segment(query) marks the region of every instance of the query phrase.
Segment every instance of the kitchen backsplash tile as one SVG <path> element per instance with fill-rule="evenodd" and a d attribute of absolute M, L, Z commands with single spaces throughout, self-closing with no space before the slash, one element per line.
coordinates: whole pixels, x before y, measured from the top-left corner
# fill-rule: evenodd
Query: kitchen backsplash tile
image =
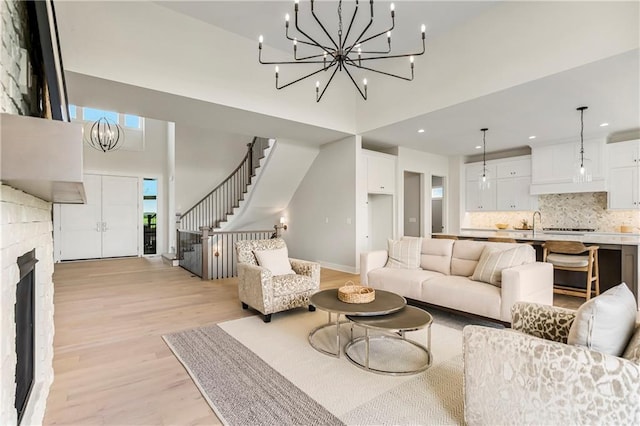
<path fill-rule="evenodd" d="M 620 225 L 628 225 L 634 227 L 634 233 L 640 232 L 640 211 L 629 211 L 607 210 L 607 193 L 603 192 L 593 193 L 551 194 L 539 196 L 539 209 L 542 215 L 542 227 L 571 228 L 593 228 L 599 232 L 620 232 Z M 533 211 L 518 211 L 516 212 L 477 212 L 467 213 L 467 222 L 469 227 L 476 228 L 495 228 L 495 223 L 507 223 L 512 227 L 519 227 L 522 219 L 526 219 L 531 225 Z"/>

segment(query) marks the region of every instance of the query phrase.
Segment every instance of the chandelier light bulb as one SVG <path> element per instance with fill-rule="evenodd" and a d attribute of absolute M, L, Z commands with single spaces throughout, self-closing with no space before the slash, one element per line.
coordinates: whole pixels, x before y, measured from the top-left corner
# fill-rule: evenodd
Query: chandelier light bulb
<path fill-rule="evenodd" d="M 296 46 L 297 46 L 297 38 L 294 38 L 293 41 L 293 45 Z"/>
<path fill-rule="evenodd" d="M 367 80 L 365 77 L 363 80 L 363 85 L 366 86 L 367 86 Z"/>
<path fill-rule="evenodd" d="M 285 17 L 285 21 L 288 23 L 290 19 L 290 15 L 288 14 L 286 14 Z"/>
<path fill-rule="evenodd" d="M 275 70 L 276 76 L 279 72 L 279 67 L 277 66 L 275 66 Z"/>
<path fill-rule="evenodd" d="M 486 182 L 486 176 L 487 175 L 483 174 L 482 179 L 483 182 Z"/>
<path fill-rule="evenodd" d="M 320 85 L 320 82 L 318 81 L 316 81 L 316 89 L 318 89 Z"/>
<path fill-rule="evenodd" d="M 259 43 L 262 44 L 264 39 L 262 35 L 260 35 L 259 38 Z"/>
<path fill-rule="evenodd" d="M 299 0 L 294 0 L 294 3 L 297 4 L 299 3 Z"/>
<path fill-rule="evenodd" d="M 387 38 L 390 39 L 391 37 L 391 33 L 389 30 L 387 33 Z"/>
<path fill-rule="evenodd" d="M 390 6 L 390 10 L 393 11 L 395 10 L 395 6 L 394 3 L 391 3 Z"/>
<path fill-rule="evenodd" d="M 423 24 L 421 26 L 421 32 L 424 34 L 426 31 L 426 26 L 427 25 Z"/>
<path fill-rule="evenodd" d="M 414 62 L 414 56 L 410 56 L 410 57 L 409 59 L 411 64 L 415 63 Z"/>

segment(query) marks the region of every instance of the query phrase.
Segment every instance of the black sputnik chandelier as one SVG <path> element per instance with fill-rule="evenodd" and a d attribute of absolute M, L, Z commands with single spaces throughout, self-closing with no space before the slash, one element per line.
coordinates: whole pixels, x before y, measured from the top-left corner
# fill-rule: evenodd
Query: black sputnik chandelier
<path fill-rule="evenodd" d="M 425 24 L 421 28 L 422 49 L 420 52 L 403 54 L 392 54 L 391 43 L 391 32 L 395 26 L 395 5 L 391 3 L 390 8 L 391 22 L 390 27 L 381 32 L 370 35 L 370 30 L 374 21 L 374 9 L 373 0 L 369 0 L 369 19 L 364 29 L 358 30 L 353 26 L 360 7 L 359 1 L 355 0 L 355 9 L 344 32 L 343 21 L 342 0 L 338 1 L 337 14 L 338 20 L 337 35 L 332 36 L 325 25 L 317 16 L 314 5 L 314 0 L 310 0 L 310 12 L 317 25 L 324 35 L 320 38 L 312 36 L 300 27 L 298 20 L 299 6 L 299 0 L 295 0 L 294 15 L 295 37 L 290 34 L 290 17 L 288 13 L 285 17 L 285 37 L 292 42 L 293 52 L 293 61 L 263 61 L 262 56 L 263 35 L 259 36 L 259 63 L 275 65 L 275 80 L 277 89 L 282 89 L 323 72 L 333 71 L 321 90 L 321 82 L 316 80 L 316 102 L 320 101 L 331 82 L 338 71 L 344 71 L 357 89 L 363 99 L 367 100 L 367 78 L 362 79 L 362 88 L 356 81 L 350 69 L 364 70 L 408 81 L 412 81 L 414 77 L 414 57 L 425 53 Z M 410 65 L 410 77 L 396 74 L 372 68 L 371 61 L 408 57 Z M 279 66 L 292 64 L 317 64 L 320 68 L 289 82 L 281 85 L 279 79 Z M 386 35 L 387 46 L 386 50 L 367 50 L 365 43 L 376 40 Z M 298 45 L 308 46 L 312 54 L 304 56 L 298 55 Z"/>

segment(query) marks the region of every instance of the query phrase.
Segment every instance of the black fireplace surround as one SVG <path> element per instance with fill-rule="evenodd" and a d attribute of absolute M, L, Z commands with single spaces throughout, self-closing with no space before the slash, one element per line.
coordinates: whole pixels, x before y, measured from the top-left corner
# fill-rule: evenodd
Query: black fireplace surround
<path fill-rule="evenodd" d="M 16 384 L 15 407 L 17 411 L 18 425 L 21 422 L 34 381 L 34 366 L 35 352 L 34 315 L 35 265 L 38 261 L 35 257 L 35 249 L 17 258 L 20 274 L 20 279 L 17 285 L 15 311 L 16 335 Z"/>

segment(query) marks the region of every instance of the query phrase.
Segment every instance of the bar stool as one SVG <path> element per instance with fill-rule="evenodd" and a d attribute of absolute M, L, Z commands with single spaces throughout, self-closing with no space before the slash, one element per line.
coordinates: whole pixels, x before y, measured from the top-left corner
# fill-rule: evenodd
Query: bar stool
<path fill-rule="evenodd" d="M 599 284 L 598 246 L 585 246 L 582 242 L 572 241 L 546 241 L 543 245 L 543 261 L 551 263 L 554 269 L 561 270 L 583 272 L 587 272 L 586 287 L 584 290 L 554 284 L 554 293 L 585 297 L 587 301 L 591 298 L 592 294 L 596 296 L 600 293 Z"/>
<path fill-rule="evenodd" d="M 517 243 L 517 242 L 514 238 L 500 237 L 488 237 L 487 241 L 490 242 L 494 242 L 513 243 Z"/>

